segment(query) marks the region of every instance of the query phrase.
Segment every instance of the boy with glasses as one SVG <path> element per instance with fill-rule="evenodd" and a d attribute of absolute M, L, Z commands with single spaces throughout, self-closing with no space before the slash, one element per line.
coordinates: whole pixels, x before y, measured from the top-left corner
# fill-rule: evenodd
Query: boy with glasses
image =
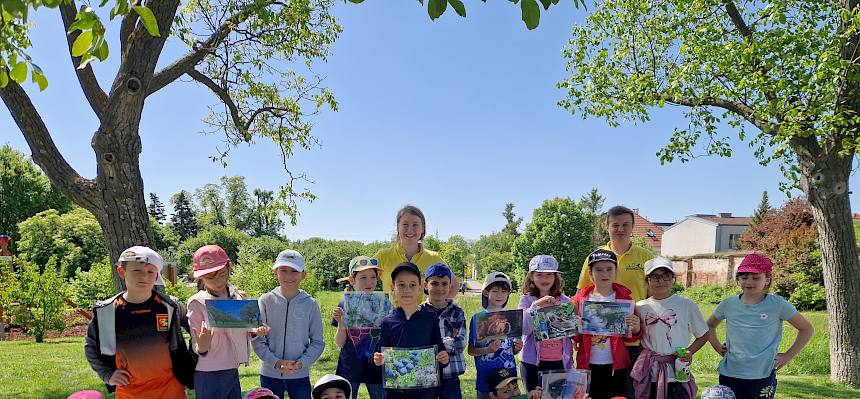
<path fill-rule="evenodd" d="M 645 283 L 651 296 L 636 303 L 636 311 L 642 321 L 641 353 L 634 365 L 631 375 L 633 379 L 637 398 L 678 399 L 695 399 L 697 392 L 695 381 L 691 375 L 686 379 L 684 375 L 676 377 L 676 359 L 689 365 L 693 356 L 709 339 L 708 328 L 699 309 L 692 300 L 673 294 L 675 275 L 672 268 L 672 261 L 666 258 L 658 257 L 645 262 Z"/>

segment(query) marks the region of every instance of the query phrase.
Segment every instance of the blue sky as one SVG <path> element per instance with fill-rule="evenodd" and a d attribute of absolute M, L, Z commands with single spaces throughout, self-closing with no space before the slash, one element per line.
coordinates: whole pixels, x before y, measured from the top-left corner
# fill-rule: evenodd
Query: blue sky
<path fill-rule="evenodd" d="M 369 241 L 388 238 L 393 233 L 395 212 L 406 202 L 420 206 L 428 217 L 428 231 L 446 238 L 453 233 L 472 238 L 499 230 L 504 224 L 501 212 L 506 202 L 514 202 L 517 212 L 527 218 L 544 199 L 560 196 L 579 197 L 595 186 L 607 198 L 606 205 L 626 204 L 654 222 L 674 222 L 689 214 L 725 212 L 749 216 L 767 189 L 773 206 L 786 200 L 777 187 L 782 178 L 777 166 L 760 167 L 745 144 L 736 145 L 732 159 L 701 158 L 686 164 L 660 165 L 655 153 L 666 143 L 674 126 L 684 126 L 681 107 L 655 111 L 649 124 L 612 128 L 599 119 L 582 120 L 555 105 L 564 93 L 554 85 L 566 76 L 561 51 L 569 37 L 572 24 L 583 21 L 583 13 L 565 1 L 542 15 L 539 28 L 528 32 L 521 21 L 519 6 L 504 2 L 467 2 L 468 18 L 462 19 L 450 10 L 440 19 L 432 22 L 415 1 L 373 1 L 358 5 L 338 3 L 333 9 L 344 29 L 327 63 L 315 66 L 340 103 L 340 112 L 325 112 L 316 118 L 314 133 L 322 146 L 297 153 L 290 161 L 290 169 L 307 174 L 315 183 L 308 186 L 319 198 L 312 203 L 301 203 L 298 225 L 286 228 L 285 236 L 295 239 L 314 236 Z M 235 151 L 226 170 L 209 160 L 221 138 L 203 134 L 201 119 L 216 102 L 214 95 L 186 79 L 148 98 L 140 131 L 143 143 L 141 166 L 147 193 L 156 192 L 164 201 L 181 189 L 192 190 L 226 175 L 244 175 L 250 188 L 277 189 L 286 179 L 275 146 L 265 142 Z M 32 55 L 47 73 L 51 87 L 41 94 L 31 85 L 26 86 L 66 158 L 82 175 L 92 177 L 96 170 L 90 140 L 97 123 L 79 90 L 68 58 L 57 13 L 42 11 L 36 13 Z M 29 154 L 29 149 L 5 108 L 0 111 L 1 141 Z M 110 85 L 116 66 L 112 61 L 95 67 L 104 88 Z M 185 52 L 183 46 L 169 44 L 159 63 L 166 64 Z M 852 209 L 858 209 L 857 196 L 852 196 Z"/>

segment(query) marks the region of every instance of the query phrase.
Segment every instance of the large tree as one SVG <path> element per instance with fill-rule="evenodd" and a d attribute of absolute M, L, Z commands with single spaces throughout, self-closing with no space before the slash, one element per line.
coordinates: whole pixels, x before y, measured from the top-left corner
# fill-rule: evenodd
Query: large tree
<path fill-rule="evenodd" d="M 180 0 L 106 0 L 98 7 L 110 8 L 110 18 L 118 27 L 118 72 L 113 76 L 97 76 L 89 62 L 109 56 L 105 24 L 91 6 L 81 7 L 73 0 L 4 0 L 0 25 L 0 96 L 27 141 L 34 160 L 65 195 L 95 216 L 103 230 L 112 262 L 124 248 L 134 245 L 156 245 L 144 198 L 143 181 L 139 165 L 142 141 L 139 129 L 145 100 L 185 76 L 210 89 L 218 103 L 204 121 L 210 130 L 224 134 L 226 146 L 213 157 L 222 162 L 233 147 L 261 139 L 273 141 L 281 150 L 284 166 L 295 149 L 313 144 L 309 117 L 327 106 L 336 110 L 336 101 L 317 76 L 303 76 L 304 66 L 327 57 L 331 45 L 341 30 L 329 12 L 333 0 L 306 0 L 285 2 L 270 0 L 210 0 L 182 5 Z M 67 40 L 71 62 L 83 93 L 100 125 L 95 132 L 70 131 L 84 138 L 89 133 L 97 164 L 95 177 L 82 177 L 67 161 L 22 84 L 29 71 L 41 90 L 47 88 L 47 80 L 36 64 L 43 61 L 28 58 L 29 34 L 28 9 L 41 6 L 59 9 L 58 21 L 69 34 L 56 40 Z M 302 176 L 289 174 L 278 196 L 281 209 L 294 216 L 297 199 L 313 196 L 294 187 L 293 182 Z M 167 40 L 184 41 L 188 52 L 155 70 Z M 64 96 L 69 94 L 49 91 L 47 95 Z"/>
<path fill-rule="evenodd" d="M 860 274 L 848 193 L 848 182 L 860 133 L 860 77 L 857 53 L 860 42 L 860 13 L 858 0 L 775 0 L 739 3 L 732 0 L 618 0 L 595 2 L 585 23 L 574 27 L 568 47 L 564 50 L 570 76 L 559 84 L 568 94 L 559 104 L 585 117 L 603 117 L 611 124 L 648 121 L 650 110 L 669 104 L 684 107 L 689 124 L 676 129 L 667 146 L 657 154 L 664 163 L 677 159 L 685 162 L 699 155 L 731 156 L 733 139 L 725 132 L 736 130 L 738 140 L 750 145 L 761 163 L 778 162 L 787 177 L 782 188 L 799 187 L 807 196 L 815 220 L 823 262 L 829 321 L 831 380 L 860 386 L 860 283 Z"/>

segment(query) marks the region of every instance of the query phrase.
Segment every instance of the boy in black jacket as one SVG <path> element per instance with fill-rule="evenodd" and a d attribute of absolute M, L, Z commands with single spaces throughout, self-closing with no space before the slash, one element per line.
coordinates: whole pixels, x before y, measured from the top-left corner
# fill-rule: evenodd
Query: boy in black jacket
<path fill-rule="evenodd" d="M 432 345 L 436 346 L 437 352 L 436 360 L 445 367 L 450 359 L 444 345 L 438 325 L 438 318 L 434 312 L 420 307 L 418 300 L 421 294 L 420 271 L 416 265 L 405 261 L 393 269 L 391 273 L 391 278 L 393 283 L 392 292 L 398 305 L 382 322 L 380 339 L 373 359 L 376 366 L 382 366 L 384 362 L 384 356 L 381 352 L 381 347 L 410 348 L 424 347 Z M 427 399 L 436 398 L 436 388 L 405 390 L 386 389 L 386 399 L 408 398 L 413 399 Z"/>

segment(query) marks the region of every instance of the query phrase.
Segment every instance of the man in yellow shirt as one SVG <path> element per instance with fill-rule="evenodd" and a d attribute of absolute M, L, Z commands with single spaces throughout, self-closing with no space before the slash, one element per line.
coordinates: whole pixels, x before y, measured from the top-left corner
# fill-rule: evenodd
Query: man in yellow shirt
<path fill-rule="evenodd" d="M 648 297 L 645 285 L 644 263 L 654 257 L 650 250 L 632 244 L 631 237 L 635 218 L 632 210 L 626 207 L 618 205 L 611 208 L 607 211 L 606 226 L 610 236 L 610 242 L 602 248 L 613 251 L 616 255 L 618 260 L 617 267 L 617 274 L 615 282 L 624 286 L 631 290 L 634 303 Z M 586 257 L 576 289 L 581 289 L 593 284 L 588 272 L 588 257 Z M 635 364 L 640 352 L 639 341 L 626 343 L 631 362 Z M 632 379 L 628 378 L 627 385 L 628 397 L 634 396 Z"/>

